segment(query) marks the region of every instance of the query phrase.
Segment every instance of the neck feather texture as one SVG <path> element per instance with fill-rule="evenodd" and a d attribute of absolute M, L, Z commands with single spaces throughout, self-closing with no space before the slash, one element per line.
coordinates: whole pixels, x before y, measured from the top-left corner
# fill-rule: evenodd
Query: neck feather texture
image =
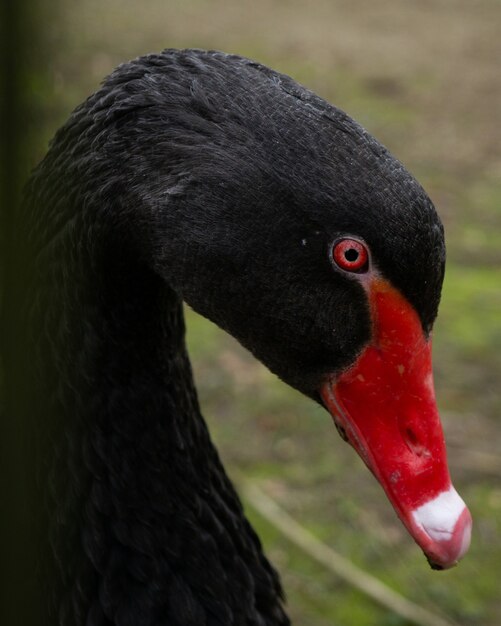
<path fill-rule="evenodd" d="M 278 577 L 261 552 L 260 543 L 244 516 L 240 502 L 223 469 L 199 409 L 184 339 L 184 324 L 181 298 L 142 261 L 122 252 L 99 222 L 99 210 L 87 205 L 84 213 L 51 222 L 45 213 L 35 257 L 27 283 L 31 310 L 28 321 L 33 333 L 28 359 L 35 372 L 28 431 L 37 468 L 38 509 L 31 503 L 41 551 L 42 605 L 48 597 L 44 624 L 65 626 L 228 625 L 287 624 Z M 30 209 L 32 221 L 38 220 L 36 202 Z M 29 193 L 36 199 L 36 187 Z"/>

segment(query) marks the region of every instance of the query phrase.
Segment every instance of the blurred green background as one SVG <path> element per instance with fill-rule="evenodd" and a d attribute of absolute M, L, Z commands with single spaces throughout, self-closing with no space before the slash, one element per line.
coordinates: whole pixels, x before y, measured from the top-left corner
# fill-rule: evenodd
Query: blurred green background
<path fill-rule="evenodd" d="M 352 115 L 406 164 L 427 189 L 445 222 L 448 247 L 448 266 L 441 308 L 434 334 L 436 388 L 449 446 L 449 458 L 455 485 L 471 508 L 475 523 L 471 552 L 453 571 L 433 572 L 392 511 L 381 490 L 353 451 L 338 436 L 327 414 L 277 380 L 224 333 L 188 310 L 188 338 L 203 410 L 230 475 L 237 470 L 257 484 L 322 541 L 415 602 L 461 625 L 492 626 L 501 624 L 501 401 L 499 391 L 501 383 L 501 144 L 500 140 L 501 82 L 501 3 L 496 0 L 260 0 L 245 2 L 214 0 L 60 0 L 46 5 L 37 18 L 42 37 L 26 85 L 33 113 L 28 134 L 29 165 L 34 165 L 46 150 L 47 142 L 69 113 L 116 65 L 138 55 L 171 47 L 213 48 L 249 56 L 291 76 Z M 308 626 L 402 625 L 407 623 L 345 584 L 290 544 L 247 503 L 246 509 L 276 567 L 281 571 L 293 623 Z"/>

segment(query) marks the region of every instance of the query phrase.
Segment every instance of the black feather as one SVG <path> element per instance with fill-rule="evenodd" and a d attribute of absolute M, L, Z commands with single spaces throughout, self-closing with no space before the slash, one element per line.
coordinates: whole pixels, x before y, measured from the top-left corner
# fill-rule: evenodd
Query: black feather
<path fill-rule="evenodd" d="M 220 463 L 200 413 L 185 346 L 182 299 L 235 336 L 282 379 L 314 398 L 322 376 L 350 365 L 371 334 L 365 294 L 358 284 L 332 270 L 328 247 L 339 234 L 352 233 L 367 240 L 379 270 L 412 302 L 427 333 L 436 315 L 444 266 L 443 232 L 435 211 L 423 189 L 381 145 L 346 115 L 290 79 L 250 60 L 217 52 L 167 50 L 120 66 L 94 95 L 78 107 L 56 135 L 48 153 L 31 178 L 20 223 L 20 254 L 26 258 L 27 274 L 23 310 L 34 348 L 25 357 L 36 378 L 32 391 L 33 424 L 42 485 L 48 484 L 43 530 L 52 540 L 44 561 L 44 581 L 50 601 L 45 624 L 65 626 L 288 625 L 280 584 L 243 512 L 237 496 Z"/>

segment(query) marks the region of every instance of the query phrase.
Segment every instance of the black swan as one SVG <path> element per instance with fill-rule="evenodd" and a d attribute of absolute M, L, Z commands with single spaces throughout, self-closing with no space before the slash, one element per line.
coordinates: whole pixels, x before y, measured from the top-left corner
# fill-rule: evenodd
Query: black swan
<path fill-rule="evenodd" d="M 29 181 L 16 239 L 25 279 L 17 289 L 20 325 L 27 350 L 23 367 L 34 374 L 24 400 L 32 420 L 32 447 L 41 494 L 32 510 L 39 541 L 40 610 L 37 623 L 65 626 L 168 626 L 288 625 L 278 576 L 266 559 L 213 446 L 200 412 L 185 345 L 182 300 L 233 335 L 276 375 L 328 409 L 341 435 L 353 446 L 382 485 L 401 520 L 435 569 L 453 566 L 468 549 L 472 517 L 451 484 L 433 388 L 430 333 L 438 308 L 445 263 L 444 232 L 434 207 L 423 189 L 396 159 L 352 119 L 294 81 L 255 62 L 217 52 L 167 50 L 122 65 L 109 76 L 100 89 L 74 111 Z"/>

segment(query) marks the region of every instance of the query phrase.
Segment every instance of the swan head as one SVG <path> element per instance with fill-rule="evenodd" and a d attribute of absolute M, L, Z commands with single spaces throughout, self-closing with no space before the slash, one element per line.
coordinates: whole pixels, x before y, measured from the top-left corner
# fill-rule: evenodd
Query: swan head
<path fill-rule="evenodd" d="M 166 53 L 154 65 L 134 74 L 122 103 L 115 104 L 121 139 L 113 144 L 142 214 L 136 231 L 155 269 L 193 308 L 232 334 L 282 380 L 326 406 L 338 428 L 380 482 L 402 521 L 435 568 L 446 568 L 458 562 L 469 546 L 471 515 L 452 486 L 447 467 L 445 446 L 434 394 L 431 361 L 431 334 L 439 303 L 446 262 L 443 227 L 431 201 L 414 177 L 377 141 L 347 115 L 288 78 L 255 63 L 217 53 L 188 52 L 182 62 Z"/>

